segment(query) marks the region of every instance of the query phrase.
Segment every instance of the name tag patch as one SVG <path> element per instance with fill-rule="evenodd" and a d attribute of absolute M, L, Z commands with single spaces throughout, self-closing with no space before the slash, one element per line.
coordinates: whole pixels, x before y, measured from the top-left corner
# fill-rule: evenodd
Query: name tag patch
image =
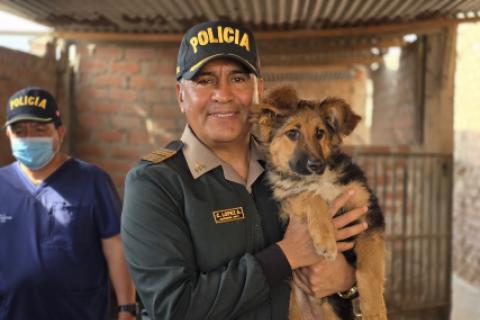
<path fill-rule="evenodd" d="M 244 212 L 242 207 L 239 207 L 235 208 L 231 208 L 222 210 L 218 210 L 213 212 L 213 217 L 215 221 L 216 224 L 232 222 L 245 219 Z"/>

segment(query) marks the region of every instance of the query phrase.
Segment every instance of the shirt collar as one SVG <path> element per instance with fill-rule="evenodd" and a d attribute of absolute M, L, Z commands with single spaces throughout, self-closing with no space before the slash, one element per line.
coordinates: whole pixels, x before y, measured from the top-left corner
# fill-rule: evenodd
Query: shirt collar
<path fill-rule="evenodd" d="M 205 145 L 197 138 L 189 126 L 187 124 L 180 140 L 184 143 L 183 152 L 189 169 L 194 179 L 198 178 L 209 171 L 217 167 L 221 166 L 223 170 L 225 179 L 231 181 L 242 184 L 245 184 L 242 180 L 229 164 L 224 162 L 220 159 Z M 248 191 L 251 192 L 251 187 L 258 177 L 263 173 L 264 169 L 258 160 L 264 160 L 264 159 L 255 140 L 251 139 L 250 147 L 249 166 L 249 172 L 245 186 Z"/>

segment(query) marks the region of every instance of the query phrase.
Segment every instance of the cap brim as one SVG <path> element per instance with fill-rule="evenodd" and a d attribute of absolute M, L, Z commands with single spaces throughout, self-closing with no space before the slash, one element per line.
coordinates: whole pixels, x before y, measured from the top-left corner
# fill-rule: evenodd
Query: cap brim
<path fill-rule="evenodd" d="M 215 59 L 223 58 L 232 59 L 240 63 L 257 76 L 260 76 L 259 71 L 252 64 L 242 57 L 235 54 L 229 53 L 224 54 L 220 53 L 205 58 L 193 66 L 187 71 L 183 73 L 179 79 L 184 78 L 182 79 L 190 80 L 194 78 L 197 73 L 201 70 L 204 65 L 211 61 Z"/>
<path fill-rule="evenodd" d="M 5 127 L 6 127 L 12 124 L 20 121 L 24 121 L 28 120 L 33 121 L 46 123 L 48 122 L 52 122 L 53 120 L 53 118 L 42 118 L 29 115 L 21 115 L 14 117 L 6 122 L 4 126 Z"/>

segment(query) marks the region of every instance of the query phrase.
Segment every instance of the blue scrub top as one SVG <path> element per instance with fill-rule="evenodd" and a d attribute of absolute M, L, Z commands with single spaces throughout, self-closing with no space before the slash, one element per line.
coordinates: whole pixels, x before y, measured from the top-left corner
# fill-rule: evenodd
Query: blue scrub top
<path fill-rule="evenodd" d="M 21 170 L 17 162 L 0 169 L 0 320 L 58 319 L 65 320 L 107 319 L 108 309 L 108 272 L 100 240 L 119 234 L 119 217 L 121 209 L 121 203 L 109 176 L 97 167 L 75 159 L 70 159 L 39 185 L 34 185 Z"/>

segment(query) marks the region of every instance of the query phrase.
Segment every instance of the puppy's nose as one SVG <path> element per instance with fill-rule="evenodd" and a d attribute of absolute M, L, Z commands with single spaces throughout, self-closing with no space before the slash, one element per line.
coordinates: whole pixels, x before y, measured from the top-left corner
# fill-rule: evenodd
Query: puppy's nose
<path fill-rule="evenodd" d="M 309 159 L 308 161 L 307 159 L 307 166 L 308 170 L 314 173 L 318 174 L 323 173 L 323 172 L 325 168 L 325 164 L 322 162 L 318 160 L 313 160 Z"/>

